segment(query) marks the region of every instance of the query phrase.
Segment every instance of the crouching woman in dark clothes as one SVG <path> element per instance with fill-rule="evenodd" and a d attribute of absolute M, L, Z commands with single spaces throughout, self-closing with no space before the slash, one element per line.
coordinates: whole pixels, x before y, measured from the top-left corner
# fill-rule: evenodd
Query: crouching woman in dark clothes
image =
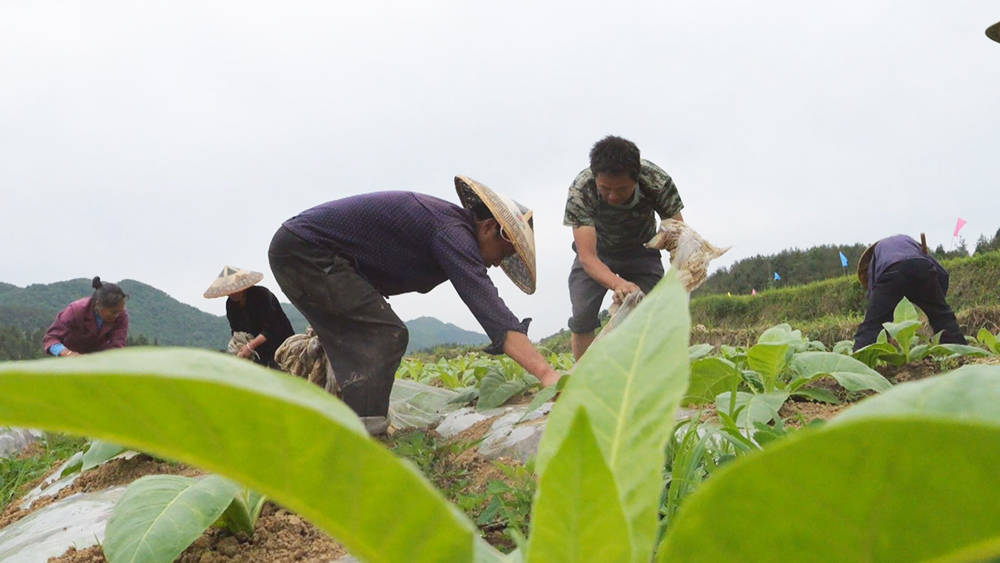
<path fill-rule="evenodd" d="M 92 279 L 92 286 L 95 290 L 92 296 L 74 301 L 59 313 L 43 338 L 43 350 L 54 356 L 71 356 L 124 347 L 127 339 L 129 319 L 125 306 L 127 296 L 117 284 L 101 282 L 99 276 Z"/>
<path fill-rule="evenodd" d="M 854 351 L 876 342 L 884 323 L 892 321 L 895 307 L 904 297 L 924 311 L 935 333 L 942 332 L 940 343 L 966 344 L 966 340 L 946 299 L 949 282 L 949 274 L 917 241 L 907 235 L 897 235 L 880 240 L 865 250 L 858 264 L 858 276 L 861 283 L 868 291 L 869 303 L 865 318 L 854 336 Z"/>
<path fill-rule="evenodd" d="M 288 319 L 274 294 L 266 288 L 255 284 L 263 279 L 262 273 L 225 266 L 216 279 L 204 293 L 204 298 L 213 298 L 227 296 L 226 311 L 232 334 L 245 333 L 250 335 L 235 352 L 237 356 L 244 358 L 252 358 L 256 363 L 278 369 L 274 359 L 275 351 L 294 332 Z"/>

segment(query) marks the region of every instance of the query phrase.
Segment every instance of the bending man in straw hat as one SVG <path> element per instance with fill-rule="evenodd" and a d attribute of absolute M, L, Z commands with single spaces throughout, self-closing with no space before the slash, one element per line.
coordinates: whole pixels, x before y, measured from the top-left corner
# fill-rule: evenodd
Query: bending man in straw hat
<path fill-rule="evenodd" d="M 568 325 L 571 331 L 571 346 L 575 358 L 579 359 L 595 339 L 595 331 L 600 327 L 599 314 L 601 304 L 609 288 L 614 292 L 615 301 L 619 303 L 629 294 L 640 290 L 648 294 L 665 274 L 658 249 L 643 247 L 658 231 L 654 212 L 664 219 L 683 220 L 681 213 L 683 204 L 671 177 L 652 162 L 640 158 L 640 152 L 635 144 L 621 137 L 609 136 L 595 143 L 590 152 L 590 166 L 579 173 L 570 187 L 565 207 L 564 224 L 573 228 L 573 249 L 576 254 L 568 280 L 572 312 Z"/>
<path fill-rule="evenodd" d="M 236 353 L 243 358 L 253 358 L 256 363 L 277 369 L 274 357 L 276 349 L 295 332 L 274 294 L 265 287 L 255 285 L 263 279 L 263 273 L 225 266 L 216 279 L 204 293 L 204 298 L 214 298 L 228 296 L 226 303 L 226 313 L 233 336 L 240 332 L 251 334 L 251 339 L 243 344 Z"/>
<path fill-rule="evenodd" d="M 354 196 L 321 204 L 285 221 L 274 236 L 269 249 L 270 264 L 279 286 L 314 328 L 328 356 L 344 402 L 358 414 L 372 434 L 384 433 L 390 393 L 396 371 L 409 341 L 406 327 L 383 297 L 410 292 L 426 293 L 448 279 L 492 341 L 486 352 L 507 354 L 548 386 L 560 377 L 525 336 L 529 320 L 519 321 L 505 305 L 487 273 L 487 268 L 500 265 L 517 286 L 530 295 L 535 290 L 535 256 L 531 212 L 474 180 L 457 176 L 455 182 L 462 207 L 431 196 L 409 192 L 383 192 Z"/>
<path fill-rule="evenodd" d="M 945 298 L 949 283 L 949 274 L 917 241 L 907 235 L 896 235 L 881 240 L 867 248 L 859 260 L 857 273 L 860 282 L 868 291 L 869 303 L 865 318 L 854 336 L 854 351 L 874 343 L 883 328 L 883 323 L 892 321 L 894 309 L 904 296 L 925 312 L 934 332 L 942 331 L 940 342 L 965 344 L 966 340 Z"/>

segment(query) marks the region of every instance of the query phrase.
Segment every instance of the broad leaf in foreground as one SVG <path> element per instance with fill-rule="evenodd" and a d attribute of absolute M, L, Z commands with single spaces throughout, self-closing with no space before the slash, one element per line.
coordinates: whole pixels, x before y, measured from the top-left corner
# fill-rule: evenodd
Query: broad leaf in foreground
<path fill-rule="evenodd" d="M 738 460 L 718 471 L 687 499 L 670 529 L 657 561 L 920 561 L 944 558 L 975 545 L 992 542 L 992 556 L 1000 554 L 1000 487 L 996 487 L 995 469 L 1000 463 L 1000 448 L 989 446 L 1000 443 L 1000 427 L 930 419 L 861 420 L 816 431 L 806 430 Z"/>
<path fill-rule="evenodd" d="M 237 484 L 215 475 L 198 478 L 169 475 L 152 475 L 141 478 L 130 484 L 125 493 L 115 506 L 113 514 L 107 525 L 103 549 L 109 563 L 130 562 L 171 562 L 219 518 L 230 504 L 239 488 Z"/>
<path fill-rule="evenodd" d="M 551 460 L 548 471 L 540 479 L 531 518 L 532 529 L 527 552 L 527 560 L 540 562 L 607 561 L 628 561 L 630 557 L 629 533 L 614 479 L 596 443 L 585 411 L 579 407 L 567 437 Z"/>
<path fill-rule="evenodd" d="M 299 513 L 343 543 L 354 556 L 367 561 L 422 560 L 471 560 L 473 553 L 475 526 L 443 497 L 416 469 L 394 457 L 388 450 L 367 435 L 360 421 L 346 405 L 308 382 L 223 354 L 198 350 L 162 348 L 132 348 L 69 358 L 58 358 L 0 364 L 0 422 L 90 436 L 193 465 L 229 477 Z"/>
<path fill-rule="evenodd" d="M 683 506 L 656 558 L 660 561 L 681 560 L 696 561 L 747 560 L 799 561 L 820 558 L 831 561 L 928 560 L 985 560 L 1000 556 L 1000 488 L 995 486 L 995 470 L 1000 461 L 1000 366 L 967 366 L 949 374 L 900 385 L 849 408 L 818 430 L 804 430 L 762 451 L 741 458 L 714 474 Z M 767 510 L 767 506 L 782 506 L 782 511 Z"/>
<path fill-rule="evenodd" d="M 555 404 L 539 447 L 536 468 L 543 479 L 553 457 L 569 434 L 574 415 L 580 407 L 586 411 L 600 450 L 615 479 L 630 532 L 632 561 L 648 561 L 656 540 L 658 503 L 663 485 L 661 471 L 665 460 L 664 449 L 674 423 L 674 413 L 687 387 L 689 364 L 688 344 L 689 334 L 688 296 L 674 274 L 667 275 L 619 327 L 597 342 L 581 357 L 560 398 Z"/>

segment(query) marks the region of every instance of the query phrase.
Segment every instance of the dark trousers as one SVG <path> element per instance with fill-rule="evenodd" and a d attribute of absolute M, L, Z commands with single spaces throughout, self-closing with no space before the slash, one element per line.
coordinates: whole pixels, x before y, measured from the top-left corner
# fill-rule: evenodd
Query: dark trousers
<path fill-rule="evenodd" d="M 927 316 L 934 332 L 943 331 L 940 341 L 944 343 L 954 343 L 965 344 L 966 340 L 957 322 L 954 313 L 945 300 L 945 289 L 932 263 L 920 258 L 898 262 L 890 266 L 875 282 L 870 297 L 866 316 L 855 334 L 854 351 L 874 343 L 883 327 L 883 322 L 892 322 L 894 309 L 904 296 L 923 311 Z"/>
<path fill-rule="evenodd" d="M 567 324 L 573 333 L 582 334 L 592 332 L 601 326 L 599 318 L 600 307 L 608 291 L 605 287 L 591 278 L 585 271 L 577 255 L 572 265 L 568 281 L 572 311 L 572 315 Z M 607 256 L 599 254 L 599 258 L 617 275 L 638 285 L 647 295 L 663 277 L 664 271 L 659 251 L 640 248 L 631 254 L 622 256 Z"/>
<path fill-rule="evenodd" d="M 271 269 L 282 291 L 306 318 L 316 333 L 326 353 L 341 391 L 341 399 L 360 416 L 386 416 L 395 375 L 408 342 L 407 327 L 392 310 L 382 295 L 358 273 L 352 261 L 330 249 L 305 241 L 282 226 L 273 237 L 268 252 Z"/>

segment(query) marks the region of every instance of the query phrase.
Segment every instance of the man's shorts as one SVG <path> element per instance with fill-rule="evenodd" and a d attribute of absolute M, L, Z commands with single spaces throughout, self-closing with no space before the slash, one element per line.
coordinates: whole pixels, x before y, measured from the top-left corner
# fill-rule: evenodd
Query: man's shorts
<path fill-rule="evenodd" d="M 568 322 L 569 329 L 574 333 L 584 334 L 592 332 L 600 327 L 599 314 L 601 305 L 608 290 L 585 273 L 578 256 L 574 259 L 568 282 L 573 315 Z M 664 275 L 664 270 L 659 250 L 640 248 L 634 252 L 624 255 L 605 256 L 599 254 L 599 258 L 617 275 L 637 285 L 648 294 Z"/>

